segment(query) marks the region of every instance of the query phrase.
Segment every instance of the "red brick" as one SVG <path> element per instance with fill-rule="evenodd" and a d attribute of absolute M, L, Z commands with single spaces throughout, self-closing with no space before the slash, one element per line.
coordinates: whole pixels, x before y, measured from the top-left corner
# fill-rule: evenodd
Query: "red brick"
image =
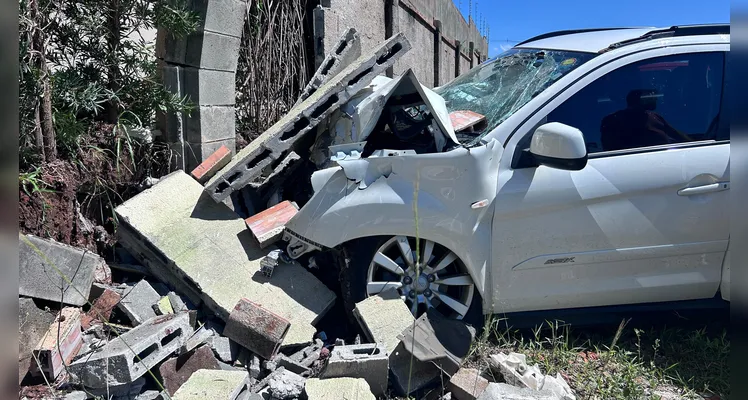
<path fill-rule="evenodd" d="M 120 301 L 121 297 L 118 293 L 108 289 L 105 289 L 103 293 L 97 298 L 92 307 L 86 314 L 81 317 L 81 324 L 83 329 L 87 330 L 93 325 L 93 321 L 97 320 L 103 322 L 108 321 L 112 311 Z"/>
<path fill-rule="evenodd" d="M 285 225 L 298 211 L 296 204 L 286 200 L 270 208 L 250 217 L 245 220 L 247 226 L 259 243 L 261 248 L 264 248 L 275 242 L 281 238 Z"/>
<path fill-rule="evenodd" d="M 227 146 L 222 146 L 207 158 L 191 172 L 191 176 L 201 183 L 205 182 L 219 170 L 229 163 L 231 156 L 231 152 Z"/>
<path fill-rule="evenodd" d="M 81 349 L 83 343 L 82 338 L 80 309 L 73 307 L 65 307 L 58 315 L 56 319 L 50 326 L 47 332 L 33 351 L 33 355 L 38 360 L 42 370 L 40 372 L 36 363 L 32 361 L 32 369 L 33 373 L 43 372 L 49 379 L 54 380 L 65 368 Z"/>
<path fill-rule="evenodd" d="M 456 400 L 476 400 L 485 391 L 489 384 L 488 380 L 480 376 L 480 372 L 478 370 L 470 368 L 461 368 L 458 372 L 453 375 L 450 380 L 448 385 L 449 389 Z"/>
<path fill-rule="evenodd" d="M 449 114 L 452 125 L 455 131 L 458 132 L 464 130 L 473 126 L 485 120 L 485 116 L 468 110 L 462 110 L 460 111 L 454 111 Z"/>
<path fill-rule="evenodd" d="M 231 339 L 247 349 L 268 360 L 272 359 L 278 350 L 290 327 L 290 322 L 286 319 L 243 297 L 231 312 L 224 328 L 223 335 Z"/>

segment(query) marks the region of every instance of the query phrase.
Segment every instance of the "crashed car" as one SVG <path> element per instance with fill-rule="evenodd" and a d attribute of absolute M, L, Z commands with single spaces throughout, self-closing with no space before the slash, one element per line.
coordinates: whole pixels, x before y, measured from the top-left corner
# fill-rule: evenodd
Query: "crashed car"
<path fill-rule="evenodd" d="M 710 298 L 720 296 L 729 301 L 729 262 L 728 201 L 730 153 L 724 61 L 729 50 L 729 24 L 663 28 L 607 29 L 555 32 L 529 39 L 433 91 L 423 88 L 410 73 L 391 80 L 386 77 L 345 106 L 344 117 L 332 122 L 328 154 L 318 157 L 322 168 L 311 176 L 314 195 L 286 226 L 287 254 L 293 258 L 336 249 L 342 266 L 344 293 L 350 303 L 394 288 L 415 314 L 432 307 L 453 318 L 474 319 L 484 314 Z"/>

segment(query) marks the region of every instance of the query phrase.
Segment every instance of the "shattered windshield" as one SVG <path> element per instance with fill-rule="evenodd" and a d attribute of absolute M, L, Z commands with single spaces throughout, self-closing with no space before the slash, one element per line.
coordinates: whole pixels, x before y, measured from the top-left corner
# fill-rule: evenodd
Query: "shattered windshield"
<path fill-rule="evenodd" d="M 468 110 L 485 116 L 485 123 L 479 131 L 458 135 L 461 142 L 475 142 L 491 131 L 524 105 L 560 78 L 592 58 L 594 54 L 576 52 L 532 49 L 513 49 L 506 52 L 435 90 L 446 102 L 449 112 Z"/>

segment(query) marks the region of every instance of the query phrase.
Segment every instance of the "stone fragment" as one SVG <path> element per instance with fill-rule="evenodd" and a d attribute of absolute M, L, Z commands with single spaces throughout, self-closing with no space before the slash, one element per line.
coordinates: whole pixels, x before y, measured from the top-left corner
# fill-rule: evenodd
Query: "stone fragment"
<path fill-rule="evenodd" d="M 283 159 L 309 131 L 315 132 L 319 123 L 325 120 L 359 91 L 368 85 L 374 78 L 382 73 L 411 48 L 409 41 L 400 33 L 395 35 L 349 64 L 341 71 L 322 85 L 312 94 L 241 151 L 220 171 L 206 183 L 205 190 L 216 202 L 220 202 L 236 191 L 257 180 L 264 170 Z"/>
<path fill-rule="evenodd" d="M 37 298 L 77 306 L 83 306 L 87 301 L 94 278 L 96 269 L 103 260 L 94 253 L 30 235 L 19 235 L 20 242 L 19 255 L 19 295 Z"/>
<path fill-rule="evenodd" d="M 199 182 L 203 183 L 206 181 L 229 162 L 231 158 L 231 152 L 229 148 L 225 146 L 221 146 L 217 151 L 212 154 L 207 158 L 191 172 L 191 176 Z"/>
<path fill-rule="evenodd" d="M 480 376 L 480 371 L 470 368 L 461 368 L 451 378 L 447 386 L 451 392 L 454 399 L 459 400 L 476 400 L 486 389 L 489 383 L 488 380 Z"/>
<path fill-rule="evenodd" d="M 305 379 L 298 375 L 287 370 L 283 370 L 282 372 L 273 376 L 268 382 L 269 392 L 272 397 L 281 400 L 298 398 L 304 390 Z"/>
<path fill-rule="evenodd" d="M 477 400 L 494 400 L 498 399 L 505 400 L 562 400 L 552 392 L 548 391 L 539 391 L 526 388 L 521 388 L 504 383 L 497 383 L 491 382 Z"/>
<path fill-rule="evenodd" d="M 208 342 L 218 359 L 222 361 L 227 363 L 231 363 L 237 359 L 239 352 L 239 345 L 228 338 L 223 336 L 212 336 Z"/>
<path fill-rule="evenodd" d="M 94 275 L 94 282 L 104 284 L 111 285 L 112 283 L 111 269 L 102 258 L 101 261 L 96 265 Z"/>
<path fill-rule="evenodd" d="M 81 325 L 84 330 L 88 330 L 91 326 L 97 322 L 99 323 L 108 322 L 113 310 L 117 306 L 121 299 L 121 295 L 113 290 L 108 289 L 104 289 L 104 291 L 94 302 L 91 308 L 88 312 L 81 316 Z"/>
<path fill-rule="evenodd" d="M 185 342 L 178 351 L 178 354 L 184 354 L 191 351 L 196 348 L 209 341 L 215 334 L 215 332 L 209 329 L 204 326 L 202 326 L 195 331 Z"/>
<path fill-rule="evenodd" d="M 33 356 L 37 359 L 40 365 L 32 364 L 32 372 L 41 372 L 50 380 L 55 380 L 65 369 L 65 368 L 78 353 L 83 345 L 81 326 L 80 308 L 66 307 L 61 310 L 56 319 L 50 325 L 47 332 L 40 340 L 33 352 Z"/>
<path fill-rule="evenodd" d="M 251 377 L 257 379 L 261 373 L 260 360 L 256 355 L 252 355 L 251 358 L 249 366 L 249 373 Z"/>
<path fill-rule="evenodd" d="M 298 206 L 294 203 L 286 200 L 268 209 L 254 215 L 245 220 L 247 227 L 252 233 L 261 248 L 265 248 L 281 239 L 285 225 L 298 211 Z"/>
<path fill-rule="evenodd" d="M 247 298 L 270 309 L 290 322 L 291 326 L 282 345 L 307 344 L 317 331 L 313 325 L 334 304 L 335 294 L 301 265 L 285 263 L 274 272 L 272 283 L 260 274 L 260 261 L 266 254 L 256 243 L 243 220 L 224 204 L 215 202 L 208 196 L 203 196 L 203 187 L 182 171 L 176 171 L 160 180 L 158 184 L 142 192 L 115 209 L 120 223 L 117 230 L 119 242 L 160 280 L 168 283 L 197 306 L 202 303 L 220 319 L 226 320 L 240 298 Z"/>
<path fill-rule="evenodd" d="M 189 379 L 192 374 L 199 370 L 220 370 L 219 365 L 211 349 L 207 346 L 203 346 L 193 351 L 180 356 L 171 358 L 162 363 L 159 369 L 160 374 L 163 380 L 163 384 L 166 390 L 169 395 L 174 395 L 179 388 Z"/>
<path fill-rule="evenodd" d="M 241 299 L 235 306 L 228 319 L 223 335 L 235 341 L 240 345 L 266 359 L 272 359 L 282 342 L 290 327 L 289 321 L 282 317 L 247 299 Z"/>
<path fill-rule="evenodd" d="M 314 378 L 306 380 L 305 387 L 305 391 L 309 400 L 345 399 L 368 400 L 373 400 L 376 398 L 371 391 L 368 383 L 362 378 L 338 377 L 340 378 L 320 379 Z"/>
<path fill-rule="evenodd" d="M 245 371 L 234 371 L 212 370 L 203 369 L 195 372 L 189 378 L 174 394 L 170 399 L 175 400 L 235 400 L 248 390 L 249 381 L 249 377 Z"/>
<path fill-rule="evenodd" d="M 414 317 L 395 289 L 391 289 L 374 296 L 369 297 L 362 301 L 357 303 L 353 312 L 368 340 L 377 343 L 383 343 L 384 349 L 389 355 L 399 343 L 397 336 L 409 327 L 413 325 Z"/>
<path fill-rule="evenodd" d="M 361 378 L 365 379 L 374 395 L 381 396 L 386 393 L 388 385 L 388 380 L 389 366 L 388 355 L 384 348 L 384 344 L 360 344 L 362 345 L 336 346 L 333 350 L 325 368 L 321 372 L 319 377 L 323 379 L 340 377 Z"/>
<path fill-rule="evenodd" d="M 44 336 L 50 328 L 50 324 L 56 319 L 55 313 L 38 308 L 32 298 L 19 298 L 19 326 L 18 330 L 19 338 L 19 384 L 28 372 L 31 365 L 37 363 L 33 360 L 32 353 L 34 348 Z"/>
<path fill-rule="evenodd" d="M 130 289 L 126 290 L 119 303 L 118 308 L 125 313 L 130 320 L 133 326 L 137 326 L 147 320 L 157 316 L 152 306 L 160 300 L 160 296 L 146 280 L 142 280 Z"/>
<path fill-rule="evenodd" d="M 174 313 L 170 300 L 168 296 L 164 296 L 156 303 L 152 307 L 156 315 L 163 315 L 170 314 Z"/>
<path fill-rule="evenodd" d="M 104 388 L 127 384 L 141 377 L 147 371 L 179 348 L 192 333 L 188 313 L 181 313 L 155 317 L 112 340 L 108 344 L 86 356 L 77 360 L 70 365 L 69 370 L 77 377 L 77 381 L 84 386 L 91 388 Z"/>

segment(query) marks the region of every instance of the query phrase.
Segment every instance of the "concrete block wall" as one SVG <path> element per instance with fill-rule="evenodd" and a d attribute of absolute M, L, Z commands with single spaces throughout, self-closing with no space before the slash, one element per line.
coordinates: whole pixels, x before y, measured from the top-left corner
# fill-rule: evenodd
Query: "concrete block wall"
<path fill-rule="evenodd" d="M 472 19 L 467 22 L 451 0 L 358 0 L 354 2 L 346 0 L 322 0 L 320 5 L 314 10 L 314 47 L 316 67 L 321 63 L 325 53 L 329 51 L 348 27 L 354 27 L 361 37 L 362 53 L 379 42 L 399 32 L 403 32 L 409 40 L 413 47 L 411 51 L 395 63 L 389 74 L 401 74 L 410 68 L 424 85 L 431 87 L 442 85 L 487 59 L 488 45 L 486 38 L 481 35 Z M 458 43 L 462 56 L 458 57 Z"/>
<path fill-rule="evenodd" d="M 222 146 L 228 147 L 233 155 L 235 151 L 235 77 L 242 32 L 247 6 L 246 0 L 191 0 L 191 7 L 201 18 L 201 25 L 197 31 L 185 37 L 176 38 L 164 29 L 159 28 L 156 37 L 156 50 L 161 78 L 167 89 L 181 97 L 187 96 L 194 107 L 191 113 L 163 114 L 157 117 L 158 128 L 162 133 L 162 140 L 169 144 L 172 153 L 171 168 L 191 170 Z"/>

